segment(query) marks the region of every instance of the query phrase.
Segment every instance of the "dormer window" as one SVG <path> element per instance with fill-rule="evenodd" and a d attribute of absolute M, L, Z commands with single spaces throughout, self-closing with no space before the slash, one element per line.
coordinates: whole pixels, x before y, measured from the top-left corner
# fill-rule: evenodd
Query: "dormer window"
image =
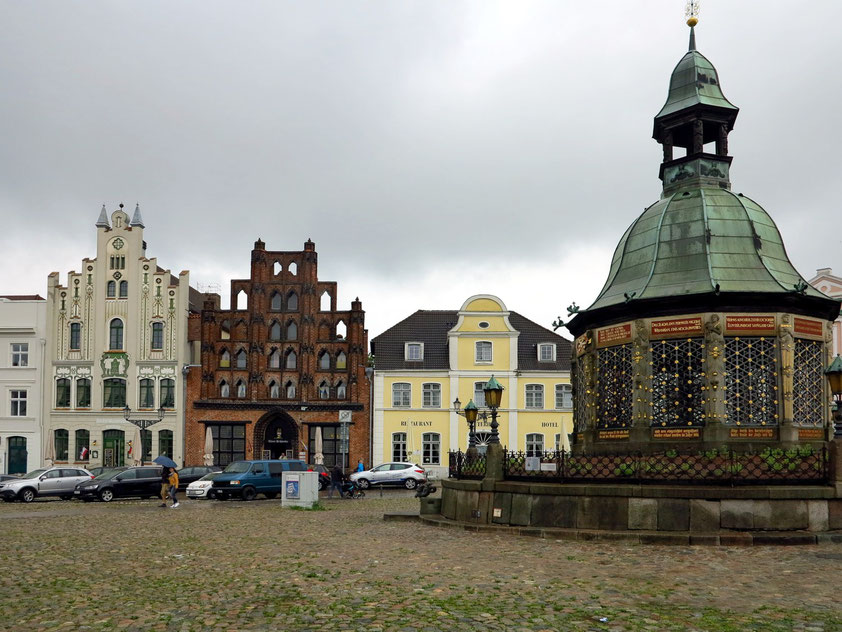
<path fill-rule="evenodd" d="M 542 343 L 538 345 L 538 362 L 556 362 L 556 347 L 555 343 Z"/>
<path fill-rule="evenodd" d="M 405 344 L 405 361 L 423 361 L 423 353 L 424 347 L 423 343 L 417 342 L 409 342 Z"/>

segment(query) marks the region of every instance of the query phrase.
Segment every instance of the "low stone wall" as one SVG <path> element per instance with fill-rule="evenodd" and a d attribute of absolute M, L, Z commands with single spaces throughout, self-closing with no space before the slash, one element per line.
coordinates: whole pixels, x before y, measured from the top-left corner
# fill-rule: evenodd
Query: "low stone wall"
<path fill-rule="evenodd" d="M 748 487 L 744 488 L 622 485 L 581 485 L 537 484 L 502 481 L 464 481 L 442 480 L 441 515 L 446 519 L 466 523 L 545 528 L 580 529 L 615 531 L 717 532 L 722 530 L 745 531 L 804 531 L 821 532 L 842 529 L 842 498 L 838 498 L 833 486 Z"/>

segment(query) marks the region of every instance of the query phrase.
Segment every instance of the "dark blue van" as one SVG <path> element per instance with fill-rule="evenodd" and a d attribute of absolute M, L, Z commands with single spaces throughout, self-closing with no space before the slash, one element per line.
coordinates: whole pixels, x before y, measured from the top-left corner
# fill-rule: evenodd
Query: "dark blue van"
<path fill-rule="evenodd" d="M 282 471 L 304 471 L 308 469 L 306 463 L 300 460 L 252 460 L 250 461 L 236 461 L 229 464 L 213 481 L 213 490 L 215 498 L 221 500 L 236 497 L 246 500 L 253 500 L 259 492 L 269 498 L 274 498 L 281 493 L 282 479 Z"/>

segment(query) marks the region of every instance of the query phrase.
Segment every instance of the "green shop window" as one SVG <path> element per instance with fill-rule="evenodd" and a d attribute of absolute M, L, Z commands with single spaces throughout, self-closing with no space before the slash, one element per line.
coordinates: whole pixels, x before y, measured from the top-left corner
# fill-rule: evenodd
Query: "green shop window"
<path fill-rule="evenodd" d="M 113 378 L 104 380 L 103 384 L 104 388 L 103 393 L 103 408 L 124 408 L 126 405 L 126 380 Z"/>

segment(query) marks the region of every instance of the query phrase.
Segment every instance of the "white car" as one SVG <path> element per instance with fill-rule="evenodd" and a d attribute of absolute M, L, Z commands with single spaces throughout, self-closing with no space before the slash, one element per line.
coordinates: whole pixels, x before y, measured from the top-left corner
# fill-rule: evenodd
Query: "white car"
<path fill-rule="evenodd" d="M 186 489 L 186 493 L 187 497 L 192 499 L 213 498 L 212 481 L 222 472 L 210 472 L 199 479 L 189 484 Z"/>
<path fill-rule="evenodd" d="M 365 489 L 375 485 L 380 486 L 390 485 L 403 486 L 408 489 L 414 489 L 417 485 L 426 481 L 427 475 L 425 470 L 416 464 L 405 462 L 389 462 L 377 466 L 369 470 L 361 472 L 356 472 L 350 475 L 350 480 L 357 482 L 360 488 Z"/>

